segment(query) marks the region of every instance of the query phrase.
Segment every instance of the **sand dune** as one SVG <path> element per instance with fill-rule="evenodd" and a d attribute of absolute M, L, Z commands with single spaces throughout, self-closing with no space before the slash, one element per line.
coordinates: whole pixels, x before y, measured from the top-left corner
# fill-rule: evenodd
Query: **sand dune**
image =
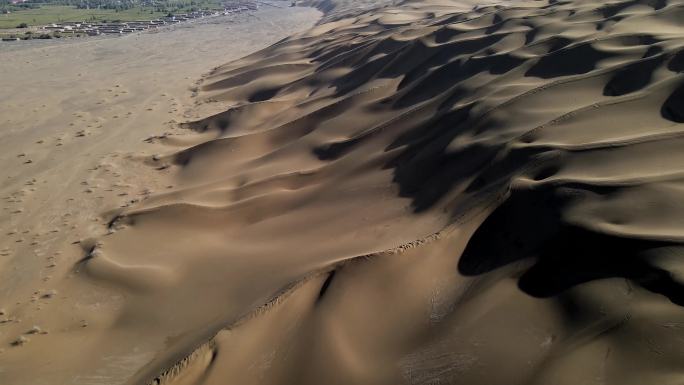
<path fill-rule="evenodd" d="M 100 359 L 98 346 L 108 343 L 110 355 L 146 363 L 122 384 L 580 384 L 675 384 L 681 382 L 683 324 L 684 160 L 684 2 L 679 0 L 598 2 L 586 0 L 483 3 L 444 0 L 389 3 L 314 2 L 327 13 L 319 25 L 246 57 L 214 69 L 199 85 L 194 113 L 204 116 L 180 125 L 192 135 L 159 137 L 166 150 L 145 160 L 152 169 L 160 167 L 173 178 L 173 187 L 104 216 L 108 234 L 83 243 L 83 257 L 58 289 L 81 297 L 86 289 L 95 287 L 111 322 L 100 322 L 100 340 L 72 342 Z M 106 292 L 123 299 L 105 302 Z M 140 350 L 136 341 L 151 342 Z"/>

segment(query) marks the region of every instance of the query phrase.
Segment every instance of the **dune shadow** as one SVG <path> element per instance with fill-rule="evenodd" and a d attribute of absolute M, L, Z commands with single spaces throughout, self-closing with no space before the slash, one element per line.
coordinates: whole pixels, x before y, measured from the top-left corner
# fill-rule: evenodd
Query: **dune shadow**
<path fill-rule="evenodd" d="M 668 64 L 668 68 L 670 71 L 677 72 L 679 73 L 684 72 L 684 49 L 678 51 L 670 61 Z"/>
<path fill-rule="evenodd" d="M 579 187 L 565 186 L 565 188 L 546 187 L 535 190 L 515 190 L 508 200 L 494 211 L 473 235 L 460 259 L 458 267 L 460 273 L 469 276 L 484 274 L 506 265 L 530 258 L 534 258 L 535 263 L 520 276 L 518 284 L 522 291 L 536 297 L 547 297 L 556 296 L 577 285 L 591 281 L 616 277 L 629 279 L 649 291 L 663 295 L 676 304 L 684 306 L 684 285 L 676 281 L 669 272 L 653 265 L 649 260 L 657 249 L 667 247 L 683 248 L 677 243 L 623 237 L 594 231 L 570 223 L 563 219 L 563 212 L 578 199 L 588 186 Z M 609 194 L 613 188 L 592 188 L 594 194 Z"/>
<path fill-rule="evenodd" d="M 532 76 L 546 79 L 563 76 L 577 75 L 589 73 L 596 68 L 598 62 L 616 55 L 615 53 L 604 52 L 595 48 L 589 43 L 585 43 L 575 46 L 561 49 L 541 58 L 536 64 L 527 71 L 526 76 Z"/>
<path fill-rule="evenodd" d="M 664 63 L 665 58 L 662 54 L 630 65 L 615 74 L 613 78 L 606 84 L 603 94 L 606 96 L 620 96 L 641 90 L 651 83 L 655 71 Z"/>
<path fill-rule="evenodd" d="M 249 96 L 248 101 L 252 103 L 256 102 L 260 102 L 269 100 L 275 96 L 280 90 L 279 86 L 274 88 L 268 88 L 259 90 L 255 92 Z"/>
<path fill-rule="evenodd" d="M 674 122 L 679 123 L 684 123 L 684 82 L 670 95 L 664 103 L 661 108 L 661 113 L 663 117 Z"/>

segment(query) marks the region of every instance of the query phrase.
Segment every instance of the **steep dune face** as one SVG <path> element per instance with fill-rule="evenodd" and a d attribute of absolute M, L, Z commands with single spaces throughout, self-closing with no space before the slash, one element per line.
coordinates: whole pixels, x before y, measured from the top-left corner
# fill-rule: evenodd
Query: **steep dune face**
<path fill-rule="evenodd" d="M 675 383 L 681 376 L 684 291 L 681 280 L 684 233 L 684 74 L 684 1 L 596 1 L 519 2 L 477 7 L 460 2 L 410 2 L 337 18 L 217 70 L 204 80 L 198 110 L 215 112 L 185 127 L 198 132 L 195 144 L 149 160 L 153 165 L 176 170 L 177 186 L 115 216 L 110 223 L 111 234 L 102 238 L 79 267 L 80 277 L 127 293 L 121 328 L 168 339 L 167 350 L 158 353 L 132 383 L 195 384 L 480 384 Z"/>

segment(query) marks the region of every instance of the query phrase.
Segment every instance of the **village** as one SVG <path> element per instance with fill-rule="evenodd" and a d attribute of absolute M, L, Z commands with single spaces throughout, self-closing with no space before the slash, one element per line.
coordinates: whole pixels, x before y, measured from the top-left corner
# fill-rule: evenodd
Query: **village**
<path fill-rule="evenodd" d="M 35 38 L 45 38 L 76 37 L 106 35 L 120 35 L 147 30 L 203 18 L 217 16 L 226 15 L 248 11 L 257 10 L 260 5 L 254 1 L 233 1 L 225 4 L 223 10 L 201 10 L 178 14 L 170 14 L 164 17 L 151 20 L 119 21 L 105 22 L 69 21 L 54 23 L 38 27 L 35 31 L 30 34 Z M 8 42 L 13 41 L 26 40 L 13 35 L 2 37 L 2 41 Z"/>

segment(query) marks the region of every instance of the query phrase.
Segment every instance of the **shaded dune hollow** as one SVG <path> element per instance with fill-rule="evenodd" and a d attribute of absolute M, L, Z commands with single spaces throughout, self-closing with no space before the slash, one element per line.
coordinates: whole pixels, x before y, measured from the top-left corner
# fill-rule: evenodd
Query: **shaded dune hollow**
<path fill-rule="evenodd" d="M 684 375 L 684 113 L 684 0 L 607 1 L 560 1 L 506 2 L 488 6 L 445 1 L 411 1 L 359 10 L 337 10 L 312 29 L 216 69 L 202 81 L 197 107 L 214 112 L 182 126 L 198 133 L 192 147 L 171 147 L 163 158 L 176 174 L 175 186 L 111 217 L 109 235 L 102 237 L 78 267 L 78 276 L 126 293 L 121 326 L 161 346 L 130 384 L 369 384 L 680 384 Z"/>

